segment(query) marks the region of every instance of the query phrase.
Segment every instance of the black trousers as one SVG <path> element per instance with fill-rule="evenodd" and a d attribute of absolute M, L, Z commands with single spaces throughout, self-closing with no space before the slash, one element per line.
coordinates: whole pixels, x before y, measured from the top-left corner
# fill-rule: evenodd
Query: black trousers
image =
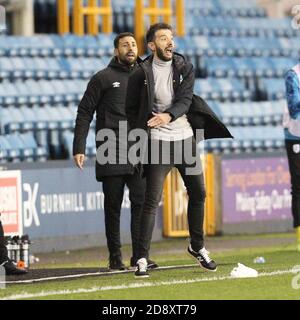
<path fill-rule="evenodd" d="M 3 227 L 1 222 L 1 218 L 0 220 L 0 264 L 8 259 L 7 254 L 7 249 L 5 245 L 4 232 Z"/>
<path fill-rule="evenodd" d="M 290 173 L 291 177 L 291 187 L 292 203 L 292 207 L 293 223 L 295 228 L 300 226 L 300 141 L 285 140 L 286 147 Z"/>
<path fill-rule="evenodd" d="M 141 212 L 144 201 L 145 193 L 145 179 L 140 178 L 140 173 L 136 172 L 132 175 L 111 176 L 103 178 L 104 206 L 105 223 L 107 243 L 108 249 L 111 257 L 117 256 L 121 256 L 120 224 L 120 219 L 121 207 L 123 199 L 125 185 L 127 185 L 129 192 L 129 197 L 131 204 L 131 229 L 132 251 L 132 257 L 136 260 L 138 256 L 138 244 L 140 232 L 140 224 Z"/>
<path fill-rule="evenodd" d="M 143 208 L 141 222 L 141 231 L 139 245 L 139 258 L 148 258 L 155 221 L 155 217 L 162 194 L 163 189 L 163 185 L 165 178 L 172 168 L 176 167 L 180 173 L 188 193 L 188 205 L 187 212 L 189 231 L 193 250 L 198 251 L 204 246 L 203 228 L 204 216 L 204 207 L 206 194 L 203 175 L 200 160 L 199 152 L 194 138 L 190 138 L 192 146 L 192 152 L 198 160 L 198 164 L 194 163 L 188 163 L 184 157 L 185 152 L 191 152 L 183 148 L 183 152 L 178 157 L 178 149 L 175 145 L 179 145 L 184 141 L 171 142 L 171 146 L 167 152 L 170 152 L 170 164 L 165 164 L 161 163 L 157 164 L 148 164 L 145 169 L 146 173 L 146 187 L 145 202 Z M 165 155 L 165 142 L 161 142 L 160 155 Z M 193 174 L 188 173 L 187 168 L 195 168 Z M 180 163 L 175 163 L 174 156 L 176 155 Z M 153 153 L 153 149 L 150 148 L 149 154 Z"/>

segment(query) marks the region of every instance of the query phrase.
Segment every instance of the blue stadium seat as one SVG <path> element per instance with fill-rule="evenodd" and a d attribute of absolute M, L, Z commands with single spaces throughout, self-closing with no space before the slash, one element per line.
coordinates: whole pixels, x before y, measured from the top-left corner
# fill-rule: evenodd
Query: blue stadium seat
<path fill-rule="evenodd" d="M 5 143 L 5 141 L 3 145 L 3 141 L 4 137 L 0 135 L 0 162 L 1 164 L 6 163 L 9 161 L 8 158 L 8 149 L 6 149 L 4 145 Z"/>
<path fill-rule="evenodd" d="M 3 105 L 14 105 L 16 102 L 17 92 L 15 87 L 13 83 L 7 82 L 2 82 L 0 86 L 0 96 L 2 97 L 2 101 L 1 101 Z"/>
<path fill-rule="evenodd" d="M 12 107 L 8 107 L 10 108 L 0 108 L 0 115 L 1 133 L 3 134 L 7 134 L 12 133 L 17 131 L 21 131 L 21 125 L 23 120 L 21 112 L 16 108 Z"/>
<path fill-rule="evenodd" d="M 92 158 L 96 156 L 95 134 L 94 130 L 89 130 L 88 137 L 87 137 L 85 154 L 87 158 Z M 72 156 L 73 148 L 73 140 L 74 134 L 73 132 L 68 130 L 63 132 L 63 144 L 69 158 L 73 157 Z"/>
<path fill-rule="evenodd" d="M 203 99 L 208 100 L 234 101 L 240 100 L 241 101 L 246 101 L 251 99 L 253 93 L 247 90 L 242 82 L 237 79 L 233 78 L 225 78 L 227 79 L 222 78 L 218 79 L 212 78 L 205 79 L 196 79 L 194 89 L 195 93 L 203 97 Z"/>
<path fill-rule="evenodd" d="M 20 162 L 21 160 L 21 150 L 16 147 L 10 140 L 10 135 L 2 135 L 4 136 L 0 136 L 0 141 L 1 149 L 7 154 L 7 158 L 8 162 Z"/>
<path fill-rule="evenodd" d="M 102 56 L 106 55 L 110 55 L 110 57 L 113 53 L 113 44 L 112 46 L 113 41 L 116 36 L 116 34 L 112 33 L 112 34 L 105 35 L 107 34 L 98 34 L 97 36 L 98 46 L 99 44 L 98 54 Z"/>
<path fill-rule="evenodd" d="M 17 93 L 16 100 L 16 104 L 21 105 L 30 104 L 28 103 L 32 102 L 32 98 L 30 101 L 30 94 L 28 88 L 28 87 L 25 82 L 21 81 L 15 81 L 14 84 Z"/>
<path fill-rule="evenodd" d="M 35 140 L 32 132 L 30 132 L 20 135 L 20 139 L 22 139 L 24 146 L 24 148 L 31 149 L 33 152 L 34 160 L 39 161 L 46 161 L 48 156 L 48 153 L 46 148 L 42 146 L 38 146 Z"/>
<path fill-rule="evenodd" d="M 33 161 L 34 159 L 34 149 L 32 146 L 28 145 L 25 144 L 24 141 L 19 133 L 12 133 L 14 134 L 7 135 L 6 138 L 10 145 L 15 147 L 15 148 L 19 150 L 19 156 L 21 161 Z"/>
<path fill-rule="evenodd" d="M 1 57 L 0 60 L 0 77 L 3 79 L 9 78 L 13 69 L 12 60 L 6 57 Z"/>
<path fill-rule="evenodd" d="M 19 111 L 22 116 L 21 129 L 22 132 L 27 132 L 29 131 L 34 132 L 36 127 L 35 123 L 36 123 L 37 119 L 36 121 L 37 114 L 34 112 L 33 108 L 30 108 L 26 106 L 20 106 L 22 107 L 18 108 Z"/>
<path fill-rule="evenodd" d="M 22 84 L 26 86 L 27 90 L 27 95 L 29 105 L 30 104 L 42 103 L 41 94 L 41 90 L 38 85 L 38 82 L 33 80 L 26 80 L 28 81 L 24 81 Z"/>
<path fill-rule="evenodd" d="M 284 80 L 283 78 L 279 79 L 268 79 L 262 78 L 260 82 L 259 83 L 259 89 L 267 98 L 267 100 L 279 100 L 285 98 L 285 89 Z"/>

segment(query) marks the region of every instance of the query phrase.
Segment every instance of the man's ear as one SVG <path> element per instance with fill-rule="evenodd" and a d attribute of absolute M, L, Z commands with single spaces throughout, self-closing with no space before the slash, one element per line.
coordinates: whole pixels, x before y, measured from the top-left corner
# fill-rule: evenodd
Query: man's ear
<path fill-rule="evenodd" d="M 149 49 L 154 52 L 155 50 L 155 46 L 154 42 L 148 42 L 148 44 L 147 44 Z"/>
<path fill-rule="evenodd" d="M 114 51 L 114 56 L 118 56 L 119 54 L 119 52 L 117 48 L 115 48 Z"/>

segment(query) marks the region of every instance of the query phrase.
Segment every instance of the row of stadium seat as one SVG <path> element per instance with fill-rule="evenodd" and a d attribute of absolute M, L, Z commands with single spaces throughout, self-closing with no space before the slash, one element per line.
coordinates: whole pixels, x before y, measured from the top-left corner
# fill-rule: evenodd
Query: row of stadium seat
<path fill-rule="evenodd" d="M 64 104 L 73 103 L 77 104 L 81 98 L 86 88 L 87 80 L 41 80 L 37 81 L 31 80 L 25 80 L 27 81 L 5 82 L 0 83 L 0 105 L 6 106 L 25 105 Z M 236 78 L 218 78 L 210 77 L 205 79 L 196 79 L 194 89 L 196 94 L 200 95 L 207 100 L 236 101 L 265 100 L 276 100 L 285 98 L 285 89 L 283 79 L 274 79 L 258 78 L 255 86 L 249 87 L 242 81 Z M 256 93 L 259 92 L 259 97 Z"/>
<path fill-rule="evenodd" d="M 289 37 L 287 38 L 294 37 L 299 35 L 299 31 L 291 28 L 291 18 L 285 18 L 236 18 L 219 16 L 213 17 L 205 17 L 195 14 L 190 16 L 186 21 L 186 27 L 188 34 L 195 35 L 220 36 L 243 37 L 247 36 L 254 37 Z"/>
<path fill-rule="evenodd" d="M 0 78 L 13 80 L 21 78 L 22 79 L 88 79 L 98 70 L 104 69 L 112 58 L 107 56 L 100 58 L 38 58 L 4 57 L 0 58 Z M 281 57 L 276 58 L 258 57 L 254 58 L 245 57 L 241 58 L 233 57 L 215 57 L 199 58 L 191 56 L 187 52 L 187 56 L 193 62 L 196 68 L 196 72 L 200 75 L 205 76 L 222 78 L 227 76 L 232 77 L 244 77 L 248 76 L 271 77 L 278 77 L 282 78 L 289 67 L 297 63 L 297 59 Z"/>
<path fill-rule="evenodd" d="M 65 132 L 70 135 L 74 127 L 74 121 L 76 116 L 77 106 L 70 107 L 60 106 L 57 107 L 45 106 L 30 108 L 25 107 L 19 108 L 10 107 L 0 109 L 1 129 L 1 134 L 11 134 L 23 132 L 34 133 L 39 146 L 43 146 L 46 150 L 50 150 L 52 155 L 58 158 L 62 156 L 64 149 L 68 150 L 68 154 L 70 153 L 72 140 L 70 137 L 66 140 Z M 262 125 L 269 125 L 277 124 L 279 129 L 282 131 L 281 124 L 285 100 L 280 101 L 254 103 L 256 102 L 232 103 L 219 103 L 212 101 L 207 101 L 214 111 L 222 120 L 225 124 L 247 133 L 249 128 L 258 132 L 257 130 L 262 130 Z M 214 142 L 209 142 L 208 147 L 219 150 L 222 145 L 226 150 L 230 147 Z M 89 137 L 91 143 L 88 153 L 93 157 L 93 140 Z M 280 136 L 275 135 L 275 147 L 279 145 Z M 234 148 L 240 150 L 234 143 L 230 148 Z M 91 127 L 95 129 L 95 122 L 93 121 Z M 237 136 L 246 137 L 245 133 Z M 254 146 L 258 146 L 257 141 Z"/>
<path fill-rule="evenodd" d="M 204 79 L 195 79 L 194 92 L 202 97 L 203 99 L 208 100 L 234 101 L 249 101 L 253 99 L 254 92 L 247 90 L 243 82 L 236 78 L 215 78 L 212 77 Z"/>
<path fill-rule="evenodd" d="M 0 56 L 33 56 L 31 57 L 40 56 L 44 57 L 47 56 L 98 56 L 113 55 L 113 40 L 117 34 L 111 33 L 113 34 L 100 34 L 96 36 L 91 36 L 87 35 L 80 37 L 72 34 L 68 34 L 61 36 L 56 34 L 46 35 L 35 35 L 31 37 L 17 36 L 10 36 L 0 35 Z"/>
<path fill-rule="evenodd" d="M 285 100 L 280 100 L 276 101 L 256 102 L 221 103 L 214 101 L 208 101 L 209 104 L 213 110 L 226 125 L 233 126 L 251 126 L 272 125 L 276 125 L 281 126 L 283 113 L 284 112 Z"/>
<path fill-rule="evenodd" d="M 4 108 L 0 108 L 0 134 L 25 133 L 29 132 L 34 134 L 36 140 L 39 146 L 43 146 L 50 152 L 52 157 L 59 158 L 63 157 L 63 133 L 74 129 L 77 110 L 77 105 L 69 106 L 55 106 L 46 105 L 42 107 L 29 107 L 23 106 L 18 108 L 12 107 Z M 91 124 L 91 128 L 95 128 L 95 119 Z"/>
<path fill-rule="evenodd" d="M 15 56 L 26 57 L 73 57 L 96 57 L 111 56 L 113 53 L 113 40 L 116 34 L 100 34 L 96 37 L 87 35 L 81 37 L 74 35 L 67 34 L 63 36 L 55 35 L 36 35 L 31 37 L 11 36 L 0 36 L 0 56 L 17 57 Z M 290 56 L 299 50 L 300 45 L 300 41 L 298 37 L 294 37 L 289 39 L 282 37 L 274 37 L 270 38 L 264 37 L 235 37 L 192 35 L 188 35 L 175 38 L 178 49 L 185 51 L 191 51 L 200 56 L 204 54 L 210 56 L 216 55 L 223 56 Z"/>
<path fill-rule="evenodd" d="M 40 104 L 55 104 L 72 102 L 77 103 L 81 98 L 87 85 L 87 80 L 41 80 L 37 81 L 33 80 L 28 80 L 24 81 L 4 82 L 0 83 L 0 105 L 9 106 L 7 105 Z"/>
<path fill-rule="evenodd" d="M 73 103 L 77 104 L 81 98 L 87 86 L 87 80 L 24 80 L 26 81 L 4 82 L 0 83 L 0 105 L 6 106 L 25 105 L 62 104 Z M 255 88 L 247 89 L 244 82 L 237 78 L 216 78 L 210 77 L 205 79 L 196 79 L 194 89 L 196 94 L 200 95 L 205 99 L 210 100 L 233 101 L 249 101 L 255 99 Z M 263 85 L 262 90 L 274 89 L 267 86 L 262 81 Z M 278 79 L 283 85 L 282 79 Z"/>
<path fill-rule="evenodd" d="M 250 8 L 263 9 L 257 5 L 257 0 L 249 0 L 245 1 L 227 0 L 226 1 L 220 0 L 202 0 L 201 2 L 195 1 L 191 1 L 187 0 L 186 2 L 185 0 L 185 7 L 188 9 L 196 8 L 195 9 L 201 8 L 208 9 L 252 9 Z M 119 3 L 119 1 L 120 0 L 112 0 L 114 1 Z M 122 0 L 120 3 L 124 2 L 127 0 Z M 129 1 L 133 1 L 135 0 L 131 0 Z"/>
<path fill-rule="evenodd" d="M 266 14 L 265 10 L 261 7 L 257 6 L 256 0 L 251 0 L 240 2 L 242 1 L 230 0 L 223 1 L 219 0 L 202 0 L 201 2 L 195 1 L 186 0 L 184 4 L 187 10 L 197 10 L 201 9 L 221 12 L 221 10 L 226 10 L 230 11 L 239 10 L 255 10 L 259 16 Z M 113 10 L 118 10 L 123 11 L 127 8 L 133 11 L 135 4 L 135 0 L 111 0 Z M 176 0 L 172 0 L 172 5 L 176 5 Z M 88 1 L 84 0 L 83 2 L 86 6 L 87 2 Z M 71 2 L 68 3 L 72 4 Z M 37 0 L 40 1 L 42 0 Z"/>
<path fill-rule="evenodd" d="M 46 161 L 48 157 L 48 150 L 44 147 L 38 146 L 35 140 L 32 132 L 28 132 L 23 134 L 17 133 L 6 135 L 0 135 L 0 163 L 13 162 L 26 161 L 30 162 L 35 161 Z"/>
<path fill-rule="evenodd" d="M 240 80 L 237 78 L 220 78 L 210 77 L 203 79 L 196 79 L 194 89 L 196 94 L 201 95 L 204 99 L 208 100 L 231 101 L 269 101 L 285 99 L 285 88 L 284 77 L 278 78 L 272 78 L 254 77 L 250 76 Z"/>
<path fill-rule="evenodd" d="M 241 127 L 235 126 L 237 127 L 228 127 L 230 131 L 233 135 L 235 139 L 214 139 L 201 142 L 202 146 L 204 145 L 207 151 L 215 153 L 223 153 L 227 154 L 232 153 L 259 152 L 283 150 L 284 146 L 284 135 L 282 127 L 278 126 L 255 126 Z M 87 140 L 86 155 L 90 158 L 96 156 L 95 139 L 94 131 L 90 130 Z M 69 158 L 72 158 L 72 152 L 73 134 L 70 130 L 63 133 L 63 142 Z"/>
<path fill-rule="evenodd" d="M 298 51 L 300 47 L 300 41 L 298 37 L 288 39 L 281 37 L 274 37 L 270 38 L 264 37 L 232 37 L 210 36 L 198 35 L 190 36 L 188 35 L 184 37 L 179 37 L 175 39 L 178 48 L 184 52 L 192 51 L 192 54 L 200 56 L 202 55 L 209 56 L 255 56 L 266 56 L 264 57 L 275 56 L 298 57 Z"/>
<path fill-rule="evenodd" d="M 221 16 L 242 17 L 246 17 L 250 18 L 257 17 L 264 17 L 266 16 L 266 12 L 264 8 L 252 7 L 244 8 L 226 7 L 220 8 L 222 7 L 212 7 L 214 6 L 207 7 L 203 6 L 205 7 L 187 7 L 187 12 L 188 14 L 195 13 L 198 15 L 205 16 Z"/>
<path fill-rule="evenodd" d="M 0 134 L 8 134 L 16 132 L 34 132 L 39 145 L 47 146 L 49 140 L 47 137 L 51 132 L 56 131 L 60 134 L 65 130 L 71 130 L 74 128 L 77 109 L 77 105 L 69 106 L 54 106 L 46 105 L 42 107 L 28 107 L 24 106 L 17 108 L 16 107 L 0 108 Z M 285 100 L 277 100 L 279 101 L 254 102 L 222 103 L 214 101 L 207 101 L 213 110 L 222 120 L 227 125 L 236 126 L 267 125 L 276 124 L 280 125 L 282 118 L 285 102 Z M 61 139 L 55 143 L 50 139 L 50 144 L 61 144 Z M 91 127 L 95 128 L 95 120 L 91 123 Z"/>
<path fill-rule="evenodd" d="M 283 150 L 284 146 L 284 140 L 282 128 L 278 127 L 270 127 L 264 126 L 262 127 L 229 127 L 230 132 L 234 135 L 235 139 L 214 139 L 203 142 L 207 151 L 215 153 L 221 153 L 227 154 L 231 153 L 254 152 L 261 152 L 279 150 Z M 94 132 L 90 131 L 87 139 L 86 156 L 90 158 L 95 157 L 96 153 Z M 67 150 L 69 159 L 72 155 L 73 132 L 64 132 L 64 145 Z"/>
<path fill-rule="evenodd" d="M 232 153 L 263 152 L 269 152 L 277 150 L 283 150 L 284 146 L 284 135 L 283 130 L 281 126 L 250 126 L 246 127 L 228 127 L 228 128 L 234 137 L 234 139 L 216 139 L 208 140 L 204 142 L 205 148 L 208 151 L 215 153 L 223 153 L 227 154 Z"/>
<path fill-rule="evenodd" d="M 202 66 L 205 70 L 203 73 L 210 77 L 218 77 L 222 78 L 227 77 L 249 77 L 253 76 L 275 78 L 283 78 L 286 72 L 289 68 L 297 63 L 298 59 L 294 59 L 282 57 L 272 57 L 249 58 L 223 57 L 211 57 L 205 58 L 202 62 Z"/>
<path fill-rule="evenodd" d="M 18 78 L 27 79 L 88 79 L 94 74 L 96 70 L 100 70 L 107 66 L 111 58 L 106 56 L 102 58 L 64 58 L 60 57 L 54 58 L 36 57 L 32 58 L 26 57 L 4 57 L 0 58 L 0 78 L 5 79 L 9 79 L 13 80 Z"/>
<path fill-rule="evenodd" d="M 46 105 L 42 107 L 28 107 L 24 106 L 17 108 L 16 107 L 0 108 L 0 128 L 2 134 L 7 134 L 15 132 L 24 132 L 31 131 L 35 132 L 47 130 L 62 130 L 74 128 L 77 109 L 77 106 L 54 106 Z M 46 145 L 48 141 L 37 141 L 41 145 Z"/>
<path fill-rule="evenodd" d="M 235 138 L 233 139 L 219 139 L 207 140 L 204 142 L 206 150 L 215 153 L 233 153 L 268 151 L 272 151 L 284 148 L 284 140 L 282 126 L 275 126 L 277 127 L 268 126 L 252 127 L 229 127 L 229 129 Z M 28 132 L 23 134 L 15 133 L 8 135 L 0 135 L 0 163 L 26 161 L 45 161 L 48 156 L 48 151 L 46 147 L 38 146 L 32 133 Z M 71 158 L 72 156 L 73 132 L 69 131 L 63 131 L 63 147 L 65 150 L 68 157 Z M 86 155 L 88 157 L 94 157 L 96 153 L 95 142 L 95 134 L 93 130 L 90 130 L 87 140 Z"/>

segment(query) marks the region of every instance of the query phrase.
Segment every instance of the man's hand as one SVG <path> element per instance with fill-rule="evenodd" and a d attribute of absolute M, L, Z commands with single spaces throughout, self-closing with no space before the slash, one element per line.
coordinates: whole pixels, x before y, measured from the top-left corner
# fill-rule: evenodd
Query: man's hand
<path fill-rule="evenodd" d="M 76 165 L 76 166 L 82 170 L 83 170 L 83 164 L 85 160 L 85 155 L 83 154 L 75 154 L 73 158 Z"/>
<path fill-rule="evenodd" d="M 168 113 L 159 113 L 161 114 L 155 113 L 154 112 L 151 114 L 155 115 L 147 122 L 147 125 L 151 128 L 159 128 L 159 127 L 167 124 L 171 122 L 172 118 L 170 114 Z"/>

